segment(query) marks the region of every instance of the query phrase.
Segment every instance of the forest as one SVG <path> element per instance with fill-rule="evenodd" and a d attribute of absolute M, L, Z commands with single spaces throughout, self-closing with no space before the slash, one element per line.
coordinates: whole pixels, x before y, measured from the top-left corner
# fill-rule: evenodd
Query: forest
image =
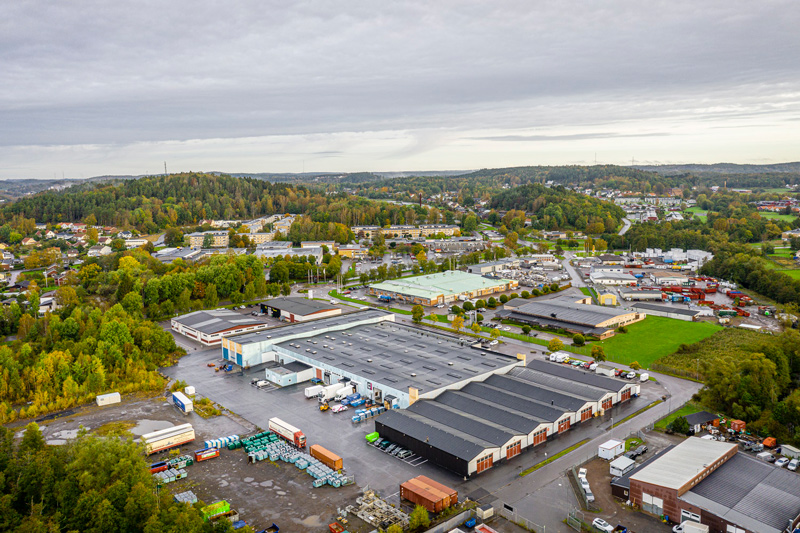
<path fill-rule="evenodd" d="M 624 211 L 614 204 L 573 192 L 561 187 L 548 188 L 538 184 L 529 184 L 505 190 L 494 196 L 489 204 L 493 209 L 508 210 L 520 210 L 530 215 L 532 227 L 536 229 L 574 229 L 591 233 L 613 232 L 624 217 Z"/>
<path fill-rule="evenodd" d="M 652 368 L 656 370 L 666 370 L 697 378 L 696 370 L 705 381 L 705 387 L 699 394 L 700 403 L 712 411 L 746 421 L 749 429 L 775 436 L 781 442 L 790 442 L 800 446 L 800 389 L 793 378 L 800 370 L 800 332 L 790 329 L 779 335 L 771 335 L 735 328 L 727 328 L 695 344 L 682 346 L 676 353 L 659 359 Z"/>
<path fill-rule="evenodd" d="M 33 422 L 26 427 L 20 442 L 16 443 L 13 430 L 0 426 L 0 531 L 13 531 L 31 533 L 65 531 L 104 533 L 112 531 L 127 533 L 212 533 L 232 531 L 230 522 L 223 520 L 217 523 L 205 522 L 198 507 L 175 502 L 168 490 L 157 491 L 154 482 L 139 446 L 129 439 L 123 440 L 113 436 L 101 437 L 83 433 L 61 446 L 47 446 L 39 427 Z"/>

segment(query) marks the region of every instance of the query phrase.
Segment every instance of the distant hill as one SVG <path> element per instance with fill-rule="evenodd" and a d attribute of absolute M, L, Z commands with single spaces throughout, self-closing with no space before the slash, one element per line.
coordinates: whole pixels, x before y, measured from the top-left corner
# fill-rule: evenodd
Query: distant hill
<path fill-rule="evenodd" d="M 743 174 L 772 173 L 800 173 L 800 162 L 789 162 L 787 163 L 781 163 L 765 165 L 739 164 L 727 163 L 705 164 L 661 165 L 634 165 L 633 168 L 654 172 L 666 175 L 673 174 L 696 173 Z"/>

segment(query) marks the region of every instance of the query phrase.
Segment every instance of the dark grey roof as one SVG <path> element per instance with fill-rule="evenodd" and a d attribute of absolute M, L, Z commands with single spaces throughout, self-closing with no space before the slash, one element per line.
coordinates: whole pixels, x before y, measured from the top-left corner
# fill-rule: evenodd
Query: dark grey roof
<path fill-rule="evenodd" d="M 283 365 L 285 369 L 295 372 L 300 372 L 311 368 L 311 366 L 299 361 L 293 361 Z"/>
<path fill-rule="evenodd" d="M 596 327 L 600 323 L 616 317 L 630 313 L 630 311 L 592 305 L 578 304 L 562 300 L 551 300 L 540 302 L 534 300 L 516 308 L 516 313 L 539 318 L 551 319 L 584 326 Z"/>
<path fill-rule="evenodd" d="M 704 424 L 712 421 L 719 418 L 719 416 L 715 414 L 711 413 L 707 411 L 703 411 L 684 416 L 691 427 L 697 424 Z"/>
<path fill-rule="evenodd" d="M 461 433 L 451 428 L 445 429 L 439 424 L 428 419 L 407 411 L 390 410 L 376 420 L 376 431 L 381 432 L 380 426 L 387 426 L 416 440 L 427 444 L 444 452 L 466 461 L 470 461 L 484 452 L 486 448 L 494 447 L 491 443 Z"/>
<path fill-rule="evenodd" d="M 547 405 L 527 398 L 522 394 L 515 392 L 508 391 L 490 385 L 485 382 L 481 383 L 475 382 L 469 384 L 462 389 L 462 391 L 472 396 L 493 402 L 506 408 L 533 416 L 548 422 L 552 422 L 560 418 L 567 411 L 561 407 Z"/>
<path fill-rule="evenodd" d="M 529 361 L 526 367 L 527 369 L 560 377 L 572 381 L 588 385 L 613 392 L 618 392 L 624 388 L 627 383 L 620 380 L 590 372 L 551 362 L 538 359 L 534 359 Z"/>
<path fill-rule="evenodd" d="M 502 446 L 514 437 L 515 433 L 502 428 L 488 421 L 465 412 L 460 412 L 451 407 L 434 400 L 435 401 L 418 401 L 411 405 L 407 411 L 424 417 L 447 427 L 489 442 L 497 446 Z"/>
<path fill-rule="evenodd" d="M 316 312 L 340 309 L 340 308 L 327 302 L 298 297 L 282 297 L 271 299 L 264 302 L 265 305 L 289 313 L 302 316 L 308 315 Z"/>
<path fill-rule="evenodd" d="M 700 310 L 695 310 L 665 305 L 661 305 L 645 303 L 637 303 L 630 306 L 636 309 L 641 309 L 647 311 L 656 311 L 666 313 L 678 314 L 693 317 L 699 314 Z"/>
<path fill-rule="evenodd" d="M 547 405 L 551 405 L 565 411 L 577 411 L 587 402 L 588 398 L 580 398 L 566 394 L 556 390 L 545 388 L 539 384 L 509 375 L 503 376 L 494 376 L 485 382 L 488 384 L 511 392 L 524 395 L 527 398 Z M 592 398 L 593 402 L 598 398 Z"/>
<path fill-rule="evenodd" d="M 528 314 L 518 313 L 513 308 L 499 311 L 495 314 L 496 317 L 539 326 L 565 329 L 572 332 L 578 332 L 586 335 L 601 336 L 610 330 L 607 328 L 596 328 L 592 326 L 586 326 L 550 318 L 533 316 Z"/>
<path fill-rule="evenodd" d="M 710 512 L 740 527 L 753 531 L 768 533 L 777 533 L 783 530 L 791 519 L 795 519 L 800 513 L 800 476 L 742 453 L 737 453 L 689 491 L 682 495 L 681 499 Z"/>
<path fill-rule="evenodd" d="M 198 311 L 181 316 L 174 319 L 176 322 L 206 334 L 212 334 L 224 331 L 228 329 L 239 327 L 244 327 L 256 325 L 264 325 L 263 321 L 256 320 L 251 317 L 234 312 L 226 309 L 218 310 Z"/>
<path fill-rule="evenodd" d="M 493 423 L 509 429 L 518 434 L 528 434 L 546 420 L 505 408 L 501 406 L 468 394 L 462 391 L 447 391 L 436 398 L 435 402 L 443 404 L 463 412 L 468 412 Z"/>

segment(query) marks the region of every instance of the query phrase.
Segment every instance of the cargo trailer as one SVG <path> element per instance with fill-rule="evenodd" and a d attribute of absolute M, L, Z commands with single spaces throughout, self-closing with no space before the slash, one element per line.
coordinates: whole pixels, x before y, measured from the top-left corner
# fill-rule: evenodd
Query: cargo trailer
<path fill-rule="evenodd" d="M 306 437 L 299 429 L 287 423 L 276 417 L 269 419 L 268 425 L 268 429 L 295 446 L 299 448 L 305 448 L 306 444 Z"/>
<path fill-rule="evenodd" d="M 115 392 L 107 394 L 99 395 L 96 398 L 96 403 L 98 406 L 102 406 L 114 404 L 121 402 L 121 396 L 119 392 Z"/>
<path fill-rule="evenodd" d="M 400 495 L 402 499 L 405 499 L 417 505 L 424 506 L 429 512 L 438 513 L 450 506 L 448 494 L 422 482 L 415 478 L 405 482 L 400 485 Z"/>
<path fill-rule="evenodd" d="M 324 403 L 325 401 L 329 401 L 336 397 L 339 390 L 345 388 L 345 385 L 341 383 L 337 383 L 325 386 L 317 395 L 320 403 Z"/>
<path fill-rule="evenodd" d="M 193 402 L 187 396 L 180 392 L 174 392 L 172 395 L 173 403 L 185 414 L 191 413 L 193 410 Z"/>
<path fill-rule="evenodd" d="M 337 391 L 334 400 L 339 402 L 346 399 L 353 394 L 354 390 L 352 386 L 350 385 L 344 387 Z"/>
<path fill-rule="evenodd" d="M 150 455 L 157 452 L 170 449 L 194 441 L 195 437 L 195 433 L 191 424 L 182 424 L 147 434 L 141 436 L 140 442 L 144 444 L 146 454 Z"/>
<path fill-rule="evenodd" d="M 310 447 L 310 455 L 324 464 L 333 470 L 341 470 L 343 467 L 343 461 L 341 457 L 319 445 L 315 444 Z"/>
<path fill-rule="evenodd" d="M 321 385 L 314 385 L 309 387 L 305 388 L 305 394 L 306 398 L 316 398 L 320 392 L 325 388 Z"/>

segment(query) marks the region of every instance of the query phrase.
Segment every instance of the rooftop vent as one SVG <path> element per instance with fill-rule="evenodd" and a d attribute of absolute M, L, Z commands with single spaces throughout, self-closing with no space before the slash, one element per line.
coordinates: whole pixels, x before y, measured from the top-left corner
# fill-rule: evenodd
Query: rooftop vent
<path fill-rule="evenodd" d="M 411 377 L 415 377 L 418 375 L 415 373 L 411 373 Z"/>
<path fill-rule="evenodd" d="M 367 359 L 368 364 L 369 363 L 372 363 L 372 359 Z"/>
<path fill-rule="evenodd" d="M 454 366 L 454 363 L 452 362 L 448 362 L 448 366 Z"/>

